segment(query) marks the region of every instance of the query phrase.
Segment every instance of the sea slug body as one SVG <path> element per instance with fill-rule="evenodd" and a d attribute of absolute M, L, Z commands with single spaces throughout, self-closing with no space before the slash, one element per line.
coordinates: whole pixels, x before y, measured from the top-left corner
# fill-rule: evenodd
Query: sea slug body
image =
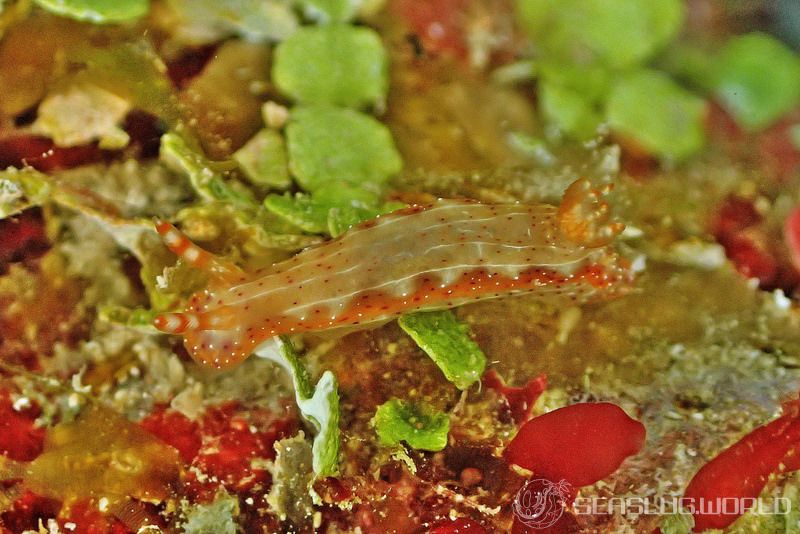
<path fill-rule="evenodd" d="M 583 300 L 599 292 L 607 292 L 629 277 L 625 265 L 610 245 L 623 226 L 610 222 L 606 203 L 600 199 L 602 192 L 592 188 L 586 180 L 578 180 L 567 190 L 560 206 L 513 204 L 491 205 L 468 201 L 442 200 L 427 206 L 412 206 L 356 226 L 338 238 L 303 251 L 292 258 L 249 276 L 191 243 L 169 223 L 159 223 L 158 229 L 169 247 L 188 262 L 213 273 L 209 288 L 193 297 L 186 312 L 160 314 L 155 327 L 167 333 L 184 334 L 186 348 L 197 361 L 216 368 L 232 366 L 249 356 L 256 346 L 275 335 L 380 323 L 408 312 L 455 307 L 466 302 L 521 293 L 533 293 L 545 299 Z"/>

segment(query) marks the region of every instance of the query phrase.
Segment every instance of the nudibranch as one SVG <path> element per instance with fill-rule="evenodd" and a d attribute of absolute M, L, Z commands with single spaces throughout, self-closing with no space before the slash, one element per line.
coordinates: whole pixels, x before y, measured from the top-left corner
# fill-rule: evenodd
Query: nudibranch
<path fill-rule="evenodd" d="M 425 206 L 408 207 L 355 226 L 339 237 L 301 252 L 289 259 L 250 275 L 193 244 L 168 222 L 158 223 L 157 228 L 170 250 L 189 263 L 211 273 L 209 288 L 193 296 L 186 311 L 158 315 L 154 325 L 163 332 L 184 335 L 187 350 L 199 362 L 219 369 L 234 365 L 248 357 L 258 345 L 276 335 L 381 323 L 407 312 L 449 308 L 471 301 L 528 292 L 544 298 L 582 301 L 595 294 L 611 291 L 630 276 L 627 262 L 619 258 L 610 244 L 624 226 L 610 220 L 608 204 L 601 198 L 605 193 L 581 178 L 568 188 L 559 206 L 544 204 L 484 204 L 471 201 L 441 200 Z"/>

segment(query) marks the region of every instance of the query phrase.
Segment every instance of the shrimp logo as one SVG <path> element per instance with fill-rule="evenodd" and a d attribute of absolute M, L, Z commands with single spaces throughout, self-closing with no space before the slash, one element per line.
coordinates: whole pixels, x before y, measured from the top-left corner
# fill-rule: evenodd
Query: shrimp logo
<path fill-rule="evenodd" d="M 566 481 L 554 482 L 542 478 L 530 480 L 521 487 L 516 496 L 512 506 L 513 512 L 522 523 L 533 529 L 545 529 L 555 524 L 561 517 L 568 504 L 568 498 L 570 491 L 570 484 Z"/>

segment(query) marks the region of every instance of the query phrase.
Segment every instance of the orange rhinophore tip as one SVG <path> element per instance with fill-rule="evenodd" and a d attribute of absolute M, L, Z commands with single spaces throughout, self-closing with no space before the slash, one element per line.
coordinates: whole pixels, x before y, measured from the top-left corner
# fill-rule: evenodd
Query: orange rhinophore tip
<path fill-rule="evenodd" d="M 154 326 L 159 330 L 166 333 L 176 334 L 180 334 L 195 330 L 227 330 L 235 327 L 236 323 L 236 316 L 235 309 L 227 306 L 223 306 L 206 313 L 180 312 L 172 312 L 159 314 L 154 320 Z"/>
<path fill-rule="evenodd" d="M 243 273 L 236 265 L 205 250 L 194 244 L 189 238 L 170 223 L 165 221 L 156 221 L 156 229 L 167 247 L 176 255 L 193 267 L 207 272 L 225 282 L 230 282 L 243 277 Z"/>
<path fill-rule="evenodd" d="M 588 179 L 579 179 L 572 183 L 565 192 L 557 213 L 557 220 L 561 231 L 567 238 L 576 243 L 584 246 L 593 248 L 608 245 L 624 228 L 624 224 L 610 221 L 611 216 L 608 203 L 601 198 L 608 194 L 614 186 L 608 185 L 602 188 L 594 188 Z"/>
<path fill-rule="evenodd" d="M 196 328 L 199 324 L 198 318 L 194 314 L 176 312 L 172 313 L 167 313 L 159 314 L 154 320 L 154 326 L 159 330 L 166 333 L 175 334 L 185 333 L 188 330 Z"/>
<path fill-rule="evenodd" d="M 214 261 L 213 255 L 197 246 L 186 236 L 170 223 L 163 221 L 156 222 L 156 229 L 166 245 L 172 252 L 194 267 L 202 269 L 207 269 Z"/>
<path fill-rule="evenodd" d="M 163 237 L 172 229 L 175 227 L 172 224 L 166 221 L 162 220 L 155 220 L 156 227 L 156 231 Z"/>

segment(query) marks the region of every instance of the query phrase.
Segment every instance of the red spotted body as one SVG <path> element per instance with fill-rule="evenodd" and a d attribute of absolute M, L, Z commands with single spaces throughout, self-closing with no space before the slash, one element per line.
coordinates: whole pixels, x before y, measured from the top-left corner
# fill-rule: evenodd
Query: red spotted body
<path fill-rule="evenodd" d="M 560 206 L 512 204 L 490 205 L 466 201 L 443 200 L 430 205 L 407 208 L 357 226 L 338 238 L 306 250 L 287 260 L 250 276 L 192 244 L 168 223 L 160 223 L 158 228 L 168 246 L 182 258 L 213 273 L 211 287 L 193 297 L 187 312 L 161 314 L 155 324 L 161 331 L 184 334 L 187 349 L 197 361 L 218 368 L 236 364 L 251 354 L 255 347 L 274 335 L 364 325 L 385 321 L 407 312 L 453 307 L 470 301 L 528 292 L 547 298 L 582 300 L 628 277 L 609 244 L 621 229 L 621 225 L 608 222 L 607 206 L 585 180 L 579 180 L 568 189 Z"/>

